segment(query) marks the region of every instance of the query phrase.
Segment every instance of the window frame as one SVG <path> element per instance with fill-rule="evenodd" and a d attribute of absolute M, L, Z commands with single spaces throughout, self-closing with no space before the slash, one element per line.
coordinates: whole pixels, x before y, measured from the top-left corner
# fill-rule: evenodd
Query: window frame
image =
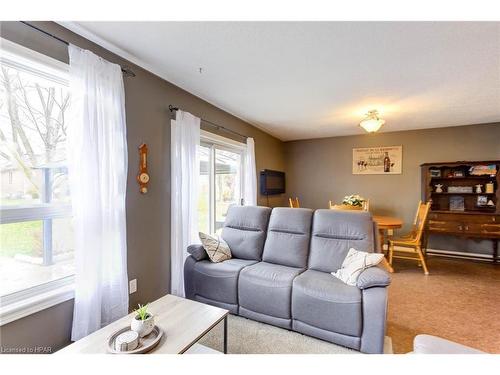
<path fill-rule="evenodd" d="M 68 276 L 41 283 L 0 297 L 0 326 L 24 317 L 74 298 L 74 274 Z M 0 37 L 0 62 L 14 69 L 36 75 L 42 78 L 51 80 L 60 85 L 69 86 L 69 65 L 65 63 Z M 57 202 L 42 203 L 24 204 L 12 206 L 0 206 L 0 224 L 11 224 L 32 221 L 43 221 L 62 218 L 70 218 L 72 214 L 71 203 Z M 44 242 L 46 233 L 44 233 Z"/>
<path fill-rule="evenodd" d="M 0 207 L 0 224 L 10 224 L 31 221 L 35 221 L 71 217 L 72 209 L 71 204 L 52 203 L 54 204 L 46 203 L 39 203 L 41 204 L 32 205 L 8 206 Z"/>
<path fill-rule="evenodd" d="M 245 172 L 246 144 L 241 142 L 212 133 L 204 130 L 200 130 L 200 146 L 206 147 L 210 149 L 209 160 L 209 232 L 213 234 L 216 230 L 216 213 L 215 190 L 215 149 L 236 153 L 239 154 L 241 158 L 240 169 L 240 183 L 241 191 L 240 204 L 245 195 L 245 187 L 244 180 Z"/>

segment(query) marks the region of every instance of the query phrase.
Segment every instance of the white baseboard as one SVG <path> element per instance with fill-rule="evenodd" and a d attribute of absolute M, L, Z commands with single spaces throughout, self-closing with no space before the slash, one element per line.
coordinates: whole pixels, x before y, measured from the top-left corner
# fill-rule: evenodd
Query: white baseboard
<path fill-rule="evenodd" d="M 436 249 L 428 248 L 427 253 L 431 255 L 442 256 L 452 257 L 459 258 L 472 258 L 470 257 L 485 259 L 483 260 L 493 261 L 493 254 L 485 254 L 473 252 L 457 251 L 446 250 L 440 249 Z M 396 246 L 393 248 L 397 251 L 408 252 L 408 248 Z M 387 251 L 388 247 L 387 245 L 384 245 L 384 250 Z"/>
<path fill-rule="evenodd" d="M 427 249 L 428 254 L 459 257 L 463 258 L 464 257 L 468 257 L 481 258 L 487 260 L 493 260 L 493 255 L 491 254 L 485 254 L 473 252 L 467 252 L 455 251 L 436 249 Z"/>

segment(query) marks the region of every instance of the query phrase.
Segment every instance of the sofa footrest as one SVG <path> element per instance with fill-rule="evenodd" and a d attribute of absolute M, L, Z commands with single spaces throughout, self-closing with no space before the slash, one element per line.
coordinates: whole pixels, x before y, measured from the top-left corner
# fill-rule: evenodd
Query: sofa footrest
<path fill-rule="evenodd" d="M 199 295 L 195 295 L 194 300 L 203 303 L 210 305 L 228 310 L 231 314 L 237 315 L 238 313 L 238 305 L 236 304 L 231 304 L 218 301 L 217 301 L 203 297 Z"/>
<path fill-rule="evenodd" d="M 239 315 L 253 320 L 276 326 L 286 329 L 291 330 L 292 326 L 291 319 L 285 319 L 271 316 L 252 311 L 240 306 L 239 311 Z"/>
<path fill-rule="evenodd" d="M 292 323 L 293 330 L 309 336 L 315 337 L 320 339 L 350 348 L 357 350 L 360 350 L 361 341 L 360 337 L 355 337 L 329 331 L 318 328 L 305 323 L 298 320 L 293 320 Z"/>

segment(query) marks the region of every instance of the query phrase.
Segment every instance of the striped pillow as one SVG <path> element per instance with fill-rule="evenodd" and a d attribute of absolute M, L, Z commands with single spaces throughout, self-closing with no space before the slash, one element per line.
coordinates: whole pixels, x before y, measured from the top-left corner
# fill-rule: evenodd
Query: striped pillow
<path fill-rule="evenodd" d="M 222 262 L 231 258 L 232 257 L 230 249 L 227 243 L 217 234 L 212 236 L 201 232 L 199 232 L 199 236 L 203 247 L 207 253 L 209 258 L 212 262 L 217 263 Z"/>

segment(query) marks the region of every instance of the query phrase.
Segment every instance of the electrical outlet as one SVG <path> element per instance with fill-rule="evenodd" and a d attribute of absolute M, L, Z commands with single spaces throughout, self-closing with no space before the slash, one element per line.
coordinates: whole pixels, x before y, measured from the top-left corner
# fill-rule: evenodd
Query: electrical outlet
<path fill-rule="evenodd" d="M 134 279 L 129 281 L 129 294 L 132 294 L 136 292 L 137 290 L 137 279 Z"/>

